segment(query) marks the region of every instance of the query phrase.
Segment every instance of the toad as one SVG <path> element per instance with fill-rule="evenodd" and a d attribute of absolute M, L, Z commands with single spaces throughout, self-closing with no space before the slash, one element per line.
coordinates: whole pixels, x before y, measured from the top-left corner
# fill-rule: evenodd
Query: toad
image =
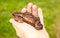
<path fill-rule="evenodd" d="M 43 26 L 40 21 L 39 17 L 36 17 L 30 13 L 26 12 L 26 13 L 19 12 L 15 12 L 14 14 L 13 12 L 13 17 L 15 21 L 22 23 L 24 22 L 31 25 L 32 26 L 38 30 L 44 29 L 43 28 Z"/>

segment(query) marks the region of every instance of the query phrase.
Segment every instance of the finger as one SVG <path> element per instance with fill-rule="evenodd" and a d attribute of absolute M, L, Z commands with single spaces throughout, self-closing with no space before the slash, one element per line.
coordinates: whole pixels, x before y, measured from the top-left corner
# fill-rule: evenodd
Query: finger
<path fill-rule="evenodd" d="M 42 9 L 40 8 L 38 8 L 38 15 L 42 24 L 44 25 L 43 18 Z"/>
<path fill-rule="evenodd" d="M 32 12 L 32 8 L 33 4 L 31 3 L 29 3 L 27 7 L 27 12 L 31 13 Z"/>
<path fill-rule="evenodd" d="M 32 14 L 37 17 L 38 15 L 38 10 L 36 5 L 33 5 L 32 10 Z"/>
<path fill-rule="evenodd" d="M 21 12 L 24 13 L 26 13 L 27 9 L 26 11 L 26 8 L 23 8 Z"/>

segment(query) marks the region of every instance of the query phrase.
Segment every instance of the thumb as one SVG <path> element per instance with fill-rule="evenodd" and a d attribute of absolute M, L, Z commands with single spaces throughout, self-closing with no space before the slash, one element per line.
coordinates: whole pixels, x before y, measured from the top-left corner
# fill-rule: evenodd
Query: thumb
<path fill-rule="evenodd" d="M 12 18 L 8 21 L 10 21 L 10 24 L 11 22 L 14 28 L 15 28 L 20 25 L 21 26 L 19 22 L 17 22 Z"/>

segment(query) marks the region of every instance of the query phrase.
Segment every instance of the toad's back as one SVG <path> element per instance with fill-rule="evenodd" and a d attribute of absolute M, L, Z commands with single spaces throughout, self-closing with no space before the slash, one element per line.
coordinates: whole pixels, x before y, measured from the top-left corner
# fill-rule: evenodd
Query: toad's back
<path fill-rule="evenodd" d="M 19 22 L 25 22 L 31 25 L 37 29 L 38 30 L 42 29 L 43 27 L 40 21 L 39 17 L 36 17 L 29 13 L 21 13 L 17 12 L 13 14 L 14 19 Z"/>

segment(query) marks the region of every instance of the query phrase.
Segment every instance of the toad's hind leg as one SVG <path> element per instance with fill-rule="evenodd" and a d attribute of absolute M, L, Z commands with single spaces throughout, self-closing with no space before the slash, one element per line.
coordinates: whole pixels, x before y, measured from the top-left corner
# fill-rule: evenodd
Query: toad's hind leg
<path fill-rule="evenodd" d="M 24 23 L 23 18 L 19 18 L 18 21 L 19 23 L 23 23 L 23 21 Z"/>

